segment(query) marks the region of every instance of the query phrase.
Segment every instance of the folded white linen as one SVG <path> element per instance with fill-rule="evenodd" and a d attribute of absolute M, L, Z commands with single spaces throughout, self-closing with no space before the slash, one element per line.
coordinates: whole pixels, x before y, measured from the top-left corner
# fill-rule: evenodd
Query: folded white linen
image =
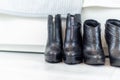
<path fill-rule="evenodd" d="M 82 0 L 0 0 L 0 13 L 2 13 L 14 15 L 20 16 L 31 17 L 48 17 L 46 16 L 50 14 L 54 15 L 59 13 L 60 14 L 64 17 L 66 17 L 66 14 L 69 13 L 80 13 L 81 11 L 82 4 Z"/>

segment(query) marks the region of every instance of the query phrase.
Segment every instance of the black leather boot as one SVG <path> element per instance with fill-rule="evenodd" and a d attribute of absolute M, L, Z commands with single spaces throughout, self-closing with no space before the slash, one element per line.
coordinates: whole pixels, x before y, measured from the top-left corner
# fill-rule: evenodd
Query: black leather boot
<path fill-rule="evenodd" d="M 106 21 L 105 34 L 106 41 L 108 45 L 108 49 L 110 60 L 111 65 L 114 66 L 119 66 L 120 68 L 120 20 L 112 19 L 110 19 Z"/>
<path fill-rule="evenodd" d="M 83 42 L 83 47 L 84 61 L 86 64 L 95 65 L 103 65 L 105 62 L 105 58 L 104 53 L 101 42 L 101 36 L 100 23 L 96 22 L 98 21 L 92 20 L 86 20 L 84 23 L 84 27 Z"/>
<path fill-rule="evenodd" d="M 62 56 L 63 52 L 61 51 L 63 51 L 62 46 L 63 48 L 62 38 L 62 34 L 61 23 L 61 19 L 60 15 L 56 15 L 55 18 L 55 22 L 53 22 L 53 18 L 50 14 L 48 17 L 48 39 L 46 47 L 45 56 L 45 60 L 48 62 L 53 63 L 57 63 L 62 61 Z"/>
<path fill-rule="evenodd" d="M 68 14 L 67 16 L 66 27 L 66 31 L 64 43 L 64 54 L 63 58 L 65 63 L 68 64 L 77 64 L 82 62 L 82 48 L 81 50 L 82 46 L 82 42 L 81 31 L 81 21 L 80 23 L 81 19 L 80 21 L 80 15 L 79 14 L 73 15 Z"/>

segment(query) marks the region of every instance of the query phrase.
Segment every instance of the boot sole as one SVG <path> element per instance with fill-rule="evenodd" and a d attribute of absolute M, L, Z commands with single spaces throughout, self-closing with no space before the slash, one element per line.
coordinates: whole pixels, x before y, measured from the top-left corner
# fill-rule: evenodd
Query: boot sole
<path fill-rule="evenodd" d="M 64 63 L 71 65 L 82 63 L 82 61 L 81 57 L 71 56 L 65 56 L 64 59 Z"/>
<path fill-rule="evenodd" d="M 85 64 L 92 65 L 104 65 L 105 64 L 105 60 L 103 59 L 92 58 L 90 59 L 85 59 L 84 62 Z"/>

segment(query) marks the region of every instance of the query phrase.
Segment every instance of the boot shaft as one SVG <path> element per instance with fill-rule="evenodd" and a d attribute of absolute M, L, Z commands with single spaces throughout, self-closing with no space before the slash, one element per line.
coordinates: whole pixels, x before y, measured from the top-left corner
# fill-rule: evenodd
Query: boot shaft
<path fill-rule="evenodd" d="M 105 30 L 105 35 L 106 41 L 108 45 L 109 48 L 113 48 L 117 47 L 115 48 L 120 48 L 120 21 L 115 19 L 110 19 L 106 21 Z"/>
<path fill-rule="evenodd" d="M 48 31 L 48 41 L 47 41 L 49 45 L 52 41 L 53 43 L 54 37 L 54 26 L 53 21 L 53 17 L 54 16 L 50 15 L 48 17 L 48 29 L 47 27 Z"/>
<path fill-rule="evenodd" d="M 79 14 L 73 15 L 68 14 L 67 17 L 66 25 L 66 29 L 65 42 L 76 42 L 81 43 L 82 39 L 81 34 L 81 26 L 80 15 Z"/>
<path fill-rule="evenodd" d="M 56 42 L 60 42 L 61 45 L 62 43 L 62 28 L 61 21 L 61 17 L 58 13 L 55 17 L 55 40 Z"/>
<path fill-rule="evenodd" d="M 58 13 L 55 17 L 55 21 L 53 21 L 53 16 L 51 15 L 48 16 L 48 43 L 46 44 L 57 43 L 59 45 L 60 45 L 64 44 L 62 42 L 62 34 L 61 21 L 61 17 Z"/>
<path fill-rule="evenodd" d="M 98 21 L 92 20 L 86 20 L 84 23 L 84 28 L 83 32 L 84 30 L 83 39 L 83 44 L 88 46 L 99 47 L 101 48 L 102 47 L 101 42 L 101 34 L 100 23 L 96 22 Z"/>

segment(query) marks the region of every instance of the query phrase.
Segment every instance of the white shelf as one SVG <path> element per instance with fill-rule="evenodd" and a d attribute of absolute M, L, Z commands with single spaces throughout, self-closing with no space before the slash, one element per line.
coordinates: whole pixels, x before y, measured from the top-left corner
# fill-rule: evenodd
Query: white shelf
<path fill-rule="evenodd" d="M 67 65 L 63 63 L 53 64 L 46 63 L 44 60 L 44 55 L 42 54 L 36 54 L 16 53 L 0 52 L 0 76 L 1 74 L 0 80 L 33 80 L 119 80 L 120 70 L 119 68 L 109 66 L 108 61 L 107 59 L 107 62 L 105 66 L 92 66 L 84 64 L 72 65 Z"/>

